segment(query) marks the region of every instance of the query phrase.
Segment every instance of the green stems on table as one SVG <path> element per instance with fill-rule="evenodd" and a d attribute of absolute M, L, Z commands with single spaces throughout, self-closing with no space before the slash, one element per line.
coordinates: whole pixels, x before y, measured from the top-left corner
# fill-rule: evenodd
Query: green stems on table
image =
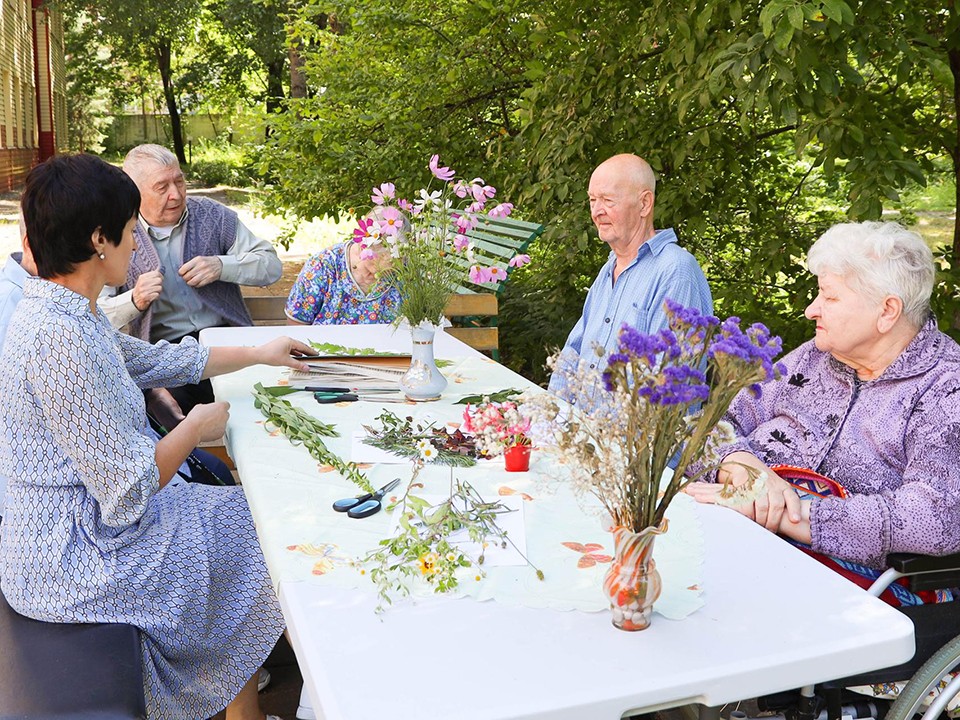
<path fill-rule="evenodd" d="M 261 383 L 257 383 L 253 389 L 254 405 L 266 418 L 264 426 L 268 431 L 279 431 L 294 445 L 303 445 L 313 458 L 324 464 L 332 466 L 343 476 L 366 492 L 374 493 L 375 489 L 354 463 L 345 461 L 326 447 L 321 437 L 335 437 L 339 435 L 334 426 L 323 422 L 302 410 L 295 407 L 287 400 L 275 397 L 266 392 Z"/>

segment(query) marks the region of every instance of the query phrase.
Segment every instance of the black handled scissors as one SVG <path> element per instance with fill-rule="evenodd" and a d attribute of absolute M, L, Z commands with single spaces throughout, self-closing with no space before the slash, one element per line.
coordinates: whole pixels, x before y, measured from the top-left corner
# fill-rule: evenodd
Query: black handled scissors
<path fill-rule="evenodd" d="M 374 493 L 368 493 L 352 498 L 346 498 L 338 500 L 333 503 L 333 509 L 338 512 L 346 512 L 349 518 L 362 518 L 370 516 L 378 512 L 382 506 L 381 501 L 385 494 L 395 488 L 400 482 L 400 478 L 396 478 L 385 485 Z"/>

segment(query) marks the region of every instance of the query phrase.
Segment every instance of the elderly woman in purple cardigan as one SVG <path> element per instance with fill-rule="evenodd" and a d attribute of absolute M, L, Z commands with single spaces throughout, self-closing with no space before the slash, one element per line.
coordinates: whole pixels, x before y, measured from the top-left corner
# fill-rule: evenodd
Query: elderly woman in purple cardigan
<path fill-rule="evenodd" d="M 934 282 L 933 254 L 920 237 L 895 223 L 868 222 L 833 226 L 809 249 L 807 265 L 818 278 L 819 292 L 804 314 L 815 323 L 815 337 L 783 358 L 788 370 L 782 378 L 765 383 L 758 398 L 746 391 L 733 402 L 726 418 L 733 424 L 736 440 L 726 448 L 725 466 L 713 480 L 745 483 L 751 468 L 767 471 L 766 495 L 740 511 L 770 530 L 810 546 L 814 552 L 873 568 L 883 568 L 888 553 L 907 552 L 940 555 L 960 551 L 960 346 L 939 330 L 928 306 Z M 800 466 L 826 475 L 845 487 L 850 496 L 801 498 L 794 487 L 768 469 L 777 464 Z M 719 485 L 697 482 L 687 487 L 690 494 L 702 502 L 714 501 Z"/>

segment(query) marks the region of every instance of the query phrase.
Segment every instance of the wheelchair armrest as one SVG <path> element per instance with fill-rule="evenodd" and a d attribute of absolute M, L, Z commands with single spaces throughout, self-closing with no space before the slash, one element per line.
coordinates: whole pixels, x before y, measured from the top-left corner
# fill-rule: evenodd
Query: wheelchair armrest
<path fill-rule="evenodd" d="M 914 591 L 960 587 L 960 553 L 943 556 L 933 556 L 903 553 L 896 553 L 888 555 L 888 566 L 903 574 L 910 576 L 910 589 Z"/>

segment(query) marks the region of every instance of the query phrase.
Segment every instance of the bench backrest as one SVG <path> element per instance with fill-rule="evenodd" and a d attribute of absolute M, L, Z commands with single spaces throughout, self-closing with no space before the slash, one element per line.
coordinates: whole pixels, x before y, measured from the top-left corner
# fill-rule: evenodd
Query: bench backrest
<path fill-rule="evenodd" d="M 245 296 L 244 301 L 247 308 L 255 325 L 285 325 L 287 320 L 284 310 L 287 298 L 283 296 Z"/>
<path fill-rule="evenodd" d="M 479 225 L 467 234 L 473 244 L 477 262 L 486 266 L 495 266 L 503 270 L 503 280 L 480 284 L 469 281 L 467 274 L 471 264 L 465 256 L 455 253 L 446 254 L 448 261 L 463 269 L 462 281 L 450 299 L 444 313 L 455 325 L 446 331 L 476 349 L 497 355 L 499 346 L 497 323 L 498 299 L 513 268 L 509 264 L 511 259 L 525 251 L 532 241 L 543 233 L 544 225 L 510 218 L 495 218 L 481 217 Z M 244 299 L 255 325 L 279 325 L 287 323 L 284 311 L 286 297 L 251 296 Z"/>
<path fill-rule="evenodd" d="M 477 284 L 466 279 L 466 273 L 471 264 L 466 257 L 452 252 L 446 256 L 449 261 L 464 269 L 464 280 L 457 289 L 459 293 L 482 292 L 493 293 L 499 297 L 510 274 L 515 269 L 509 266 L 509 261 L 515 256 L 524 252 L 533 240 L 540 236 L 544 230 L 544 225 L 508 218 L 493 219 L 482 217 L 478 226 L 466 234 L 474 246 L 474 253 L 481 264 L 498 267 L 505 272 L 504 279 L 497 282 Z"/>

